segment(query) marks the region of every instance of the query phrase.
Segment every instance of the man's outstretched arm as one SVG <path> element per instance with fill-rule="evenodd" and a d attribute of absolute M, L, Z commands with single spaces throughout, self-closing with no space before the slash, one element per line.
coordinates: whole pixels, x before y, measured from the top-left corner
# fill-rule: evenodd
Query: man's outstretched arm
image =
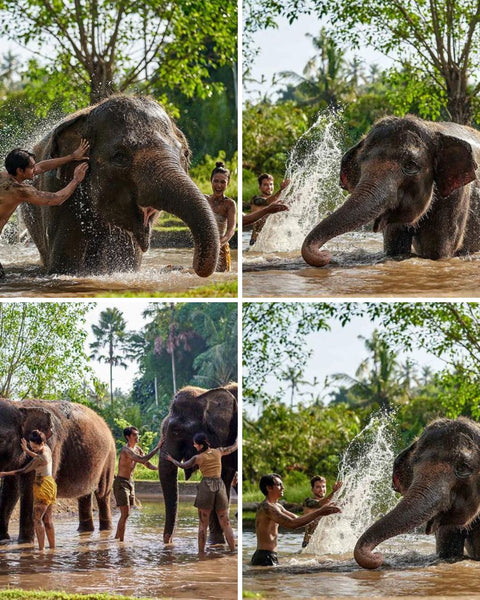
<path fill-rule="evenodd" d="M 75 168 L 73 180 L 66 186 L 57 192 L 45 192 L 38 190 L 32 186 L 21 186 L 24 188 L 20 192 L 23 201 L 36 205 L 45 206 L 57 206 L 61 204 L 71 196 L 79 184 L 84 178 L 89 165 L 86 163 L 82 163 Z"/>
<path fill-rule="evenodd" d="M 87 154 L 89 150 L 89 143 L 85 139 L 81 139 L 81 142 L 77 149 L 71 154 L 62 157 L 41 161 L 34 165 L 34 176 L 57 168 L 72 161 L 88 160 L 89 158 Z"/>

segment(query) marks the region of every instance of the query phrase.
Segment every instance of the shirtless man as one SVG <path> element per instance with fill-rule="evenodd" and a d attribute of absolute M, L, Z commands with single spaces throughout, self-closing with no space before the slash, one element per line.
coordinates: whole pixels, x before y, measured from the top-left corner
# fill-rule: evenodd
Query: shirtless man
<path fill-rule="evenodd" d="M 282 481 L 279 475 L 273 473 L 260 478 L 260 489 L 266 497 L 257 509 L 256 522 L 257 548 L 251 559 L 251 564 L 258 566 L 272 566 L 278 564 L 278 559 L 276 551 L 277 547 L 279 525 L 289 529 L 296 529 L 304 526 L 319 517 L 341 512 L 340 508 L 333 504 L 323 506 L 306 515 L 297 516 L 285 509 L 278 501 L 283 496 L 284 488 Z"/>
<path fill-rule="evenodd" d="M 89 143 L 82 138 L 80 145 L 72 154 L 59 158 L 44 160 L 36 164 L 34 154 L 18 148 L 11 151 L 7 156 L 5 160 L 6 171 L 0 172 L 0 234 L 14 211 L 22 202 L 26 202 L 37 205 L 56 206 L 61 204 L 71 196 L 79 184 L 84 178 L 88 167 L 88 163 L 82 163 L 75 168 L 73 179 L 67 186 L 55 193 L 41 191 L 24 182 L 45 172 L 59 167 L 71 161 L 81 161 L 88 160 Z M 4 269 L 0 263 L 0 279 L 5 277 Z"/>
<path fill-rule="evenodd" d="M 341 488 L 343 482 L 336 482 L 333 487 L 331 494 L 325 497 L 326 491 L 326 479 L 322 476 L 316 475 L 310 479 L 312 497 L 306 498 L 302 504 L 303 510 L 303 514 L 308 514 L 318 508 L 322 507 L 331 503 L 334 493 Z M 302 544 L 302 548 L 305 548 L 308 544 L 318 524 L 318 519 L 306 525 L 304 538 Z"/>
<path fill-rule="evenodd" d="M 260 195 L 254 196 L 251 202 L 251 213 L 262 210 L 265 207 L 277 201 L 282 191 L 290 184 L 290 180 L 287 179 L 281 182 L 279 190 L 274 194 L 274 179 L 272 175 L 268 173 L 262 173 L 258 178 L 258 180 Z M 263 217 L 255 220 L 253 229 L 250 241 L 250 245 L 255 244 L 259 234 L 265 224 L 268 214 Z"/>
<path fill-rule="evenodd" d="M 135 504 L 135 492 L 132 476 L 137 463 L 144 464 L 149 470 L 158 470 L 158 467 L 148 462 L 159 450 L 163 442 L 163 438 L 161 438 L 157 445 L 149 454 L 145 455 L 143 451 L 137 444 L 139 437 L 139 430 L 135 427 L 131 426 L 124 429 L 123 433 L 127 443 L 120 451 L 118 467 L 118 474 L 114 477 L 113 489 L 114 495 L 118 506 L 120 510 L 120 518 L 118 522 L 115 538 L 122 542 L 124 541 L 126 522 L 130 513 L 130 507 Z"/>
<path fill-rule="evenodd" d="M 236 205 L 233 199 L 225 196 L 225 192 L 230 180 L 230 172 L 225 166 L 224 162 L 218 161 L 211 174 L 211 183 L 213 194 L 207 195 L 207 199 L 214 214 L 220 234 L 220 248 L 219 257 L 216 268 L 217 272 L 231 271 L 231 261 L 229 241 L 235 232 L 236 222 Z"/>

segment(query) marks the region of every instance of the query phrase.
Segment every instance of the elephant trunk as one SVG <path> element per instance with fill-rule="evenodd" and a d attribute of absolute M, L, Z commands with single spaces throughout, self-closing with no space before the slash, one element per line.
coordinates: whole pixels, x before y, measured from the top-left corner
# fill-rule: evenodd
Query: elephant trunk
<path fill-rule="evenodd" d="M 384 561 L 380 552 L 373 552 L 374 548 L 382 542 L 398 535 L 408 532 L 426 522 L 439 513 L 448 508 L 448 502 L 450 491 L 450 487 L 445 477 L 445 469 L 436 470 L 436 476 L 428 477 L 423 476 L 421 481 L 414 481 L 404 497 L 390 512 L 376 522 L 358 539 L 354 551 L 354 557 L 358 564 L 364 568 L 373 569 L 380 567 Z"/>
<path fill-rule="evenodd" d="M 308 264 L 318 267 L 326 265 L 332 259 L 329 251 L 318 251 L 326 242 L 335 237 L 358 228 L 378 218 L 388 208 L 389 200 L 397 191 L 392 177 L 390 181 L 377 179 L 375 182 L 369 181 L 364 182 L 360 181 L 354 191 L 342 206 L 319 223 L 306 237 L 301 250 L 303 258 Z"/>
<path fill-rule="evenodd" d="M 164 498 L 165 508 L 164 543 L 171 543 L 176 522 L 178 507 L 178 485 L 177 480 L 178 468 L 172 463 L 165 459 L 159 461 L 159 476 L 162 488 Z"/>
<path fill-rule="evenodd" d="M 193 267 L 198 276 L 207 277 L 213 273 L 217 263 L 219 251 L 219 233 L 216 221 L 207 199 L 181 167 L 179 162 L 155 155 L 144 156 L 137 159 L 136 171 L 139 175 L 137 182 L 139 192 L 138 203 L 145 210 L 152 208 L 156 210 L 164 210 L 179 217 L 189 226 L 194 241 L 194 252 Z"/>

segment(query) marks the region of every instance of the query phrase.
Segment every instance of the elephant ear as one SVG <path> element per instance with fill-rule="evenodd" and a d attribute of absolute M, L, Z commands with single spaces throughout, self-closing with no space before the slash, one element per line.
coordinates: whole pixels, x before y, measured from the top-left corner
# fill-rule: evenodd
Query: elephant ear
<path fill-rule="evenodd" d="M 57 126 L 51 134 L 50 142 L 46 149 L 47 152 L 51 158 L 56 158 L 70 154 L 78 147 L 82 138 L 88 138 L 86 130 L 86 121 L 92 108 L 86 108 L 68 117 Z M 57 171 L 57 178 L 68 181 L 72 179 L 74 169 L 80 163 L 71 161 L 60 167 Z"/>
<path fill-rule="evenodd" d="M 417 444 L 416 441 L 407 448 L 402 451 L 395 459 L 393 467 L 392 482 L 392 486 L 395 491 L 400 493 L 403 495 L 410 486 L 413 478 L 413 472 L 411 464 L 411 458 L 416 448 Z"/>
<path fill-rule="evenodd" d="M 203 424 L 202 424 L 212 446 L 213 447 L 225 446 L 231 444 L 235 441 L 237 432 L 237 400 L 230 392 L 223 388 L 217 388 L 208 391 L 203 397 L 205 401 Z"/>
<path fill-rule="evenodd" d="M 27 437 L 31 431 L 37 429 L 45 434 L 47 441 L 54 434 L 55 428 L 54 419 L 51 413 L 43 408 L 33 407 L 20 407 L 19 409 L 22 414 L 24 419 L 23 424 L 23 437 Z"/>
<path fill-rule="evenodd" d="M 360 176 L 360 168 L 358 158 L 359 153 L 364 143 L 362 139 L 358 144 L 347 151 L 342 158 L 340 176 L 340 186 L 344 189 L 351 193 L 359 182 Z"/>
<path fill-rule="evenodd" d="M 474 159 L 471 145 L 465 140 L 451 136 L 440 134 L 436 152 L 434 168 L 436 185 L 438 194 L 442 197 L 447 197 L 455 190 L 475 180 L 477 165 Z"/>

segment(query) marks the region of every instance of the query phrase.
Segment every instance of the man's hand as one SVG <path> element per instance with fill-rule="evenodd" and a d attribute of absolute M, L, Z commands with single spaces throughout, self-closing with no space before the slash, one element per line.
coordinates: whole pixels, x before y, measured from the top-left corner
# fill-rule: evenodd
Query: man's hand
<path fill-rule="evenodd" d="M 332 514 L 339 513 L 343 512 L 339 509 L 341 508 L 334 504 L 329 504 L 321 508 L 321 514 L 322 516 L 326 516 Z"/>
<path fill-rule="evenodd" d="M 289 207 L 281 202 L 279 199 L 268 205 L 269 211 L 268 209 L 268 213 L 272 214 L 289 210 Z"/>
<path fill-rule="evenodd" d="M 334 484 L 334 485 L 332 489 L 332 493 L 337 491 L 342 487 L 343 483 L 344 482 L 338 481 Z"/>
<path fill-rule="evenodd" d="M 280 189 L 283 190 L 290 184 L 291 180 L 290 179 L 286 179 L 282 181 L 280 185 Z"/>
<path fill-rule="evenodd" d="M 85 160 L 89 160 L 88 154 L 89 148 L 89 142 L 86 140 L 82 138 L 79 147 L 71 154 L 72 160 L 76 161 Z"/>
<path fill-rule="evenodd" d="M 89 165 L 86 163 L 82 163 L 75 168 L 74 172 L 73 179 L 76 183 L 80 183 L 84 178 L 88 169 Z"/>

